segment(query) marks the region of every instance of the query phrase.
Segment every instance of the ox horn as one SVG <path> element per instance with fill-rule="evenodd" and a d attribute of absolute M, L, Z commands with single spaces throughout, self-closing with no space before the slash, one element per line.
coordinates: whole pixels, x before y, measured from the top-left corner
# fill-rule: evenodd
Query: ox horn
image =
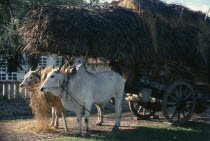
<path fill-rule="evenodd" d="M 29 71 L 32 71 L 33 66 L 32 66 Z"/>
<path fill-rule="evenodd" d="M 42 66 L 41 66 L 35 70 L 35 72 L 39 72 L 42 68 Z"/>

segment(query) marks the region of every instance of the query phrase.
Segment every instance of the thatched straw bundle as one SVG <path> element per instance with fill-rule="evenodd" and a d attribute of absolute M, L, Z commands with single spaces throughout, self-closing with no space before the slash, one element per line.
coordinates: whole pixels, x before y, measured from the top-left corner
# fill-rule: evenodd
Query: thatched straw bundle
<path fill-rule="evenodd" d="M 141 12 L 137 11 L 138 5 L 133 10 L 120 7 L 89 7 L 85 8 L 67 7 L 37 7 L 27 13 L 21 32 L 25 43 L 24 51 L 30 53 L 39 53 L 43 54 L 52 53 L 58 53 L 62 55 L 74 56 L 81 55 L 91 57 L 102 57 L 108 60 L 121 60 L 130 62 L 139 68 L 149 68 L 153 65 L 162 66 L 168 61 L 172 61 L 187 66 L 197 69 L 207 70 L 210 41 L 210 19 L 208 18 L 204 21 L 205 15 L 199 12 L 194 12 L 182 6 L 171 4 L 170 5 L 154 0 L 142 0 L 141 7 L 142 7 Z M 180 16 L 183 8 L 184 8 L 182 16 Z M 138 4 L 136 0 L 133 5 Z"/>

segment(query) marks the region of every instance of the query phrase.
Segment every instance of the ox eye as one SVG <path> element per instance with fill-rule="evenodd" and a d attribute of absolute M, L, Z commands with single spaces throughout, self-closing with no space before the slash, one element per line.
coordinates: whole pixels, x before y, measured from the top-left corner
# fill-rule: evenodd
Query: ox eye
<path fill-rule="evenodd" d="M 52 75 L 51 78 L 54 78 L 56 76 Z"/>
<path fill-rule="evenodd" d="M 30 77 L 31 80 L 33 77 Z"/>

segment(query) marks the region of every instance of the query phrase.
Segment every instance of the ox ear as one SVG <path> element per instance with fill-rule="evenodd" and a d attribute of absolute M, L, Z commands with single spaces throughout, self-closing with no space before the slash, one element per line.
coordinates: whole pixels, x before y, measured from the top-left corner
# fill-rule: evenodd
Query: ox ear
<path fill-rule="evenodd" d="M 55 69 L 54 64 L 52 68 Z"/>

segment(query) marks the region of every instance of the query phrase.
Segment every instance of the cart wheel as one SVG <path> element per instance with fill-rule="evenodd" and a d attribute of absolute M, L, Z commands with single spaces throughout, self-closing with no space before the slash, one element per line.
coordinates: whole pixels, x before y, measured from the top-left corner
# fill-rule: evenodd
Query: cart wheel
<path fill-rule="evenodd" d="M 162 105 L 162 109 L 163 115 L 167 121 L 173 124 L 174 125 L 178 125 L 182 124 L 186 122 L 192 117 L 194 110 L 196 102 L 195 91 L 194 93 L 193 87 L 189 84 L 185 82 L 181 81 L 176 81 L 170 85 L 165 92 L 163 98 Z"/>
<path fill-rule="evenodd" d="M 151 109 L 147 109 L 143 107 L 139 104 L 137 103 L 139 102 L 129 101 L 129 106 L 130 110 L 134 113 L 133 114 L 141 119 L 147 119 L 154 115 L 156 112 L 156 111 Z"/>

